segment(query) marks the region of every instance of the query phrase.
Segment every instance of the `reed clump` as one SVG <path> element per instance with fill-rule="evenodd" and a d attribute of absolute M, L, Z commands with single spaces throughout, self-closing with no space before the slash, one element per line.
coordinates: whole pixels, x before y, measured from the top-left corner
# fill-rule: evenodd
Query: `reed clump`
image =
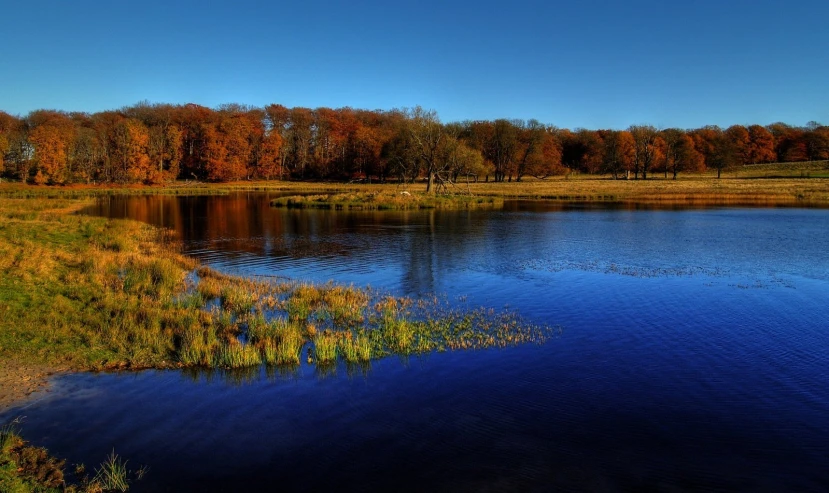
<path fill-rule="evenodd" d="M 370 338 L 364 333 L 353 334 L 349 332 L 344 332 L 338 342 L 338 351 L 346 362 L 352 364 L 369 362 L 373 356 L 373 348 Z"/>
<path fill-rule="evenodd" d="M 316 335 L 313 339 L 314 349 L 314 354 L 317 364 L 322 365 L 329 365 L 334 363 L 337 357 L 338 339 L 337 335 L 330 331 L 326 331 Z"/>

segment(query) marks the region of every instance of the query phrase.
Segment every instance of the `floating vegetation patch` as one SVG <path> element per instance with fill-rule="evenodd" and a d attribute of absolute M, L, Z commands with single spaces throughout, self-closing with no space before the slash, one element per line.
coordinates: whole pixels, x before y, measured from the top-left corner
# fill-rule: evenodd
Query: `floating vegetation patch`
<path fill-rule="evenodd" d="M 240 280 L 202 267 L 194 292 L 205 293 L 211 291 L 223 296 L 227 289 L 199 289 L 202 282 L 208 285 L 232 283 L 235 296 L 246 300 L 244 304 L 223 304 L 209 312 L 208 323 L 200 328 L 203 334 L 186 331 L 179 347 L 178 361 L 184 366 L 203 366 L 232 369 L 265 364 L 283 366 L 300 365 L 303 352 L 307 347 L 308 362 L 321 366 L 330 366 L 342 361 L 348 364 L 360 364 L 391 355 L 408 355 L 436 351 L 489 348 L 544 341 L 553 329 L 526 323 L 516 313 L 480 308 L 476 309 L 458 308 L 436 298 L 416 300 L 380 294 L 369 290 L 329 283 L 324 285 L 257 279 Z"/>
<path fill-rule="evenodd" d="M 419 192 L 399 191 L 379 191 L 375 192 L 358 192 L 312 195 L 297 195 L 273 199 L 270 204 L 275 207 L 298 208 L 310 208 L 340 210 L 406 210 L 429 209 L 455 209 L 502 208 L 504 203 L 503 198 L 490 196 L 477 196 L 461 194 L 431 194 Z"/>

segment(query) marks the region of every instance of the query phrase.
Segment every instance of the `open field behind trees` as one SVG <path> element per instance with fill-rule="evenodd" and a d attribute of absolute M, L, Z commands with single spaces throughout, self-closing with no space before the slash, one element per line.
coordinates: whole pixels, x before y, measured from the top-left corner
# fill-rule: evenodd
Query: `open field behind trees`
<path fill-rule="evenodd" d="M 436 112 L 420 108 L 384 111 L 319 108 L 289 108 L 276 104 L 260 108 L 231 104 L 212 109 L 193 104 L 181 105 L 139 103 L 134 106 L 92 114 L 40 109 L 20 118 L 0 111 L 0 176 L 40 184 L 105 183 L 165 183 L 179 179 L 219 182 L 270 179 L 308 179 L 347 180 L 359 178 L 410 180 L 424 177 L 428 186 L 465 176 L 487 177 L 496 182 L 579 173 L 647 178 L 657 175 L 676 177 L 688 173 L 712 171 L 719 175 L 742 166 L 778 162 L 803 162 L 829 159 L 829 127 L 813 121 L 800 128 L 783 123 L 727 127 L 706 126 L 698 129 L 657 128 L 643 123 L 623 130 L 562 129 L 533 120 L 512 120 L 441 122 Z"/>

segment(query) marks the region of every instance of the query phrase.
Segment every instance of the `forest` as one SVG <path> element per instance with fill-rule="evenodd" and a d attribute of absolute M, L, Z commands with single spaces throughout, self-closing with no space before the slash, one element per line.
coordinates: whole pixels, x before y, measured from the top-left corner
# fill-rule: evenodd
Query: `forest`
<path fill-rule="evenodd" d="M 375 110 L 286 107 L 275 103 L 262 108 L 229 104 L 213 109 L 193 104 L 178 105 L 141 103 L 114 111 L 91 113 L 36 110 L 23 117 L 0 112 L 0 168 L 3 178 L 44 185 L 85 184 L 159 184 L 179 179 L 220 182 L 247 180 L 391 180 L 410 181 L 425 177 L 428 191 L 433 184 L 461 180 L 505 182 L 532 176 L 539 179 L 571 173 L 604 174 L 618 178 L 647 179 L 657 173 L 674 180 L 680 172 L 723 171 L 740 165 L 829 159 L 829 127 L 811 121 L 803 128 L 780 123 L 744 126 L 658 129 L 650 125 L 634 125 L 624 130 L 564 129 L 530 120 L 465 121 L 442 124 L 436 112 L 422 109 Z"/>

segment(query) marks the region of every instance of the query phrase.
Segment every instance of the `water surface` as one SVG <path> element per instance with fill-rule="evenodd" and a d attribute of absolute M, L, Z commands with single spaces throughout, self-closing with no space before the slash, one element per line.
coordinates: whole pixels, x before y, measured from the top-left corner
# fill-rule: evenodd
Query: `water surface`
<path fill-rule="evenodd" d="M 829 392 L 826 388 L 829 334 L 829 211 L 804 209 L 630 210 L 514 202 L 503 211 L 348 212 L 271 209 L 264 193 L 215 197 L 125 197 L 104 199 L 87 213 L 139 219 L 175 230 L 188 253 L 224 272 L 368 285 L 408 296 L 435 292 L 453 303 L 515 309 L 532 322 L 563 326 L 560 334 L 545 344 L 486 351 L 440 353 L 407 360 L 388 358 L 362 370 L 339 366 L 334 374 L 320 375 L 307 365 L 288 375 L 263 370 L 247 375 L 158 372 L 65 376 L 50 393 L 24 411 L 26 436 L 74 462 L 98 463 L 113 446 L 134 464 L 149 464 L 152 469 L 137 491 L 228 491 L 245 489 L 344 490 L 664 490 L 819 491 L 829 489 Z"/>

